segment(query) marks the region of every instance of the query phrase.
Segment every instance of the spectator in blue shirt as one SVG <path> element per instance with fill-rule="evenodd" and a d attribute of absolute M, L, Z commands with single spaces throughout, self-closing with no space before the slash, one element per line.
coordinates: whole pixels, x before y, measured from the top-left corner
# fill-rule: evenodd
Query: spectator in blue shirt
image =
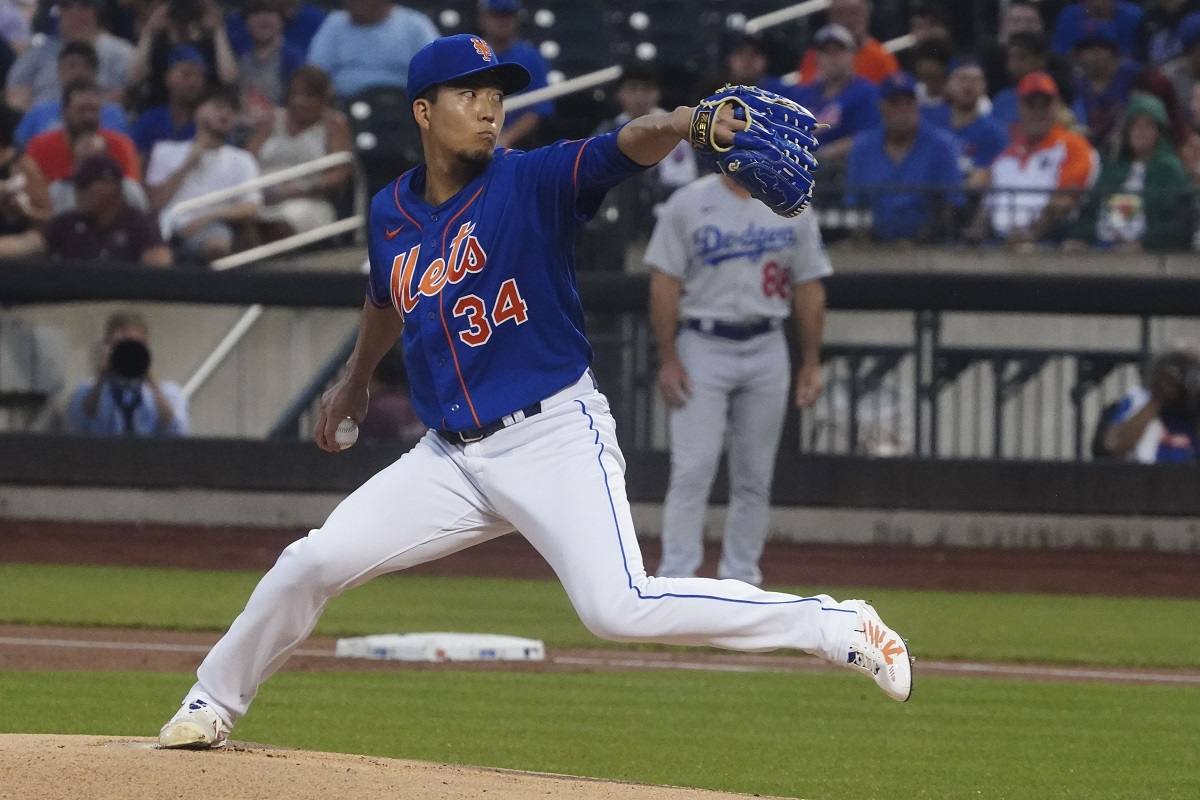
<path fill-rule="evenodd" d="M 877 127 L 880 123 L 879 92 L 874 84 L 855 73 L 854 62 L 856 47 L 853 35 L 845 26 L 830 24 L 820 29 L 814 37 L 814 41 L 821 78 L 807 85 L 793 90 L 791 94 L 797 102 L 809 109 L 819 122 L 831 126 L 817 135 L 820 141 L 819 157 L 823 164 L 841 163 L 849 152 L 855 135 Z"/>
<path fill-rule="evenodd" d="M 1200 11 L 1200 0 L 1151 0 L 1147 5 L 1145 13 L 1137 32 L 1137 48 L 1132 56 L 1137 62 L 1153 66 L 1160 66 L 1182 54 L 1185 48 L 1180 37 L 1180 26 L 1184 19 L 1190 14 Z"/>
<path fill-rule="evenodd" d="M 1053 52 L 1066 56 L 1078 46 L 1080 40 L 1090 24 L 1107 22 L 1113 25 L 1118 34 L 1118 49 L 1122 56 L 1131 57 L 1136 53 L 1138 31 L 1143 15 L 1142 9 L 1136 4 L 1127 0 L 1082 0 L 1063 9 L 1056 21 L 1052 43 Z"/>
<path fill-rule="evenodd" d="M 404 87 L 407 81 L 409 63 L 418 50 L 439 36 L 437 29 L 425 15 L 406 7 L 394 5 L 390 0 L 344 0 L 345 10 L 335 11 L 328 16 L 313 39 L 308 54 L 308 62 L 320 67 L 333 79 L 336 94 L 342 98 L 350 98 L 369 88 L 379 86 Z"/>
<path fill-rule="evenodd" d="M 953 68 L 947 83 L 947 105 L 921 108 L 923 119 L 948 131 L 956 140 L 960 149 L 960 171 L 967 177 L 966 184 L 968 188 L 983 188 L 988 182 L 988 167 L 1007 145 L 1007 136 L 1003 128 L 988 114 L 981 114 L 979 110 L 986 86 L 985 76 L 981 65 L 974 61 L 961 61 Z"/>
<path fill-rule="evenodd" d="M 58 55 L 57 62 L 58 81 L 61 86 L 69 86 L 78 82 L 94 83 L 97 79 L 99 68 L 98 55 L 93 45 L 87 42 L 76 41 L 64 44 Z M 39 134 L 62 126 L 62 109 L 61 96 L 35 104 L 23 116 L 15 132 L 14 139 L 19 148 L 23 148 L 31 139 Z M 123 108 L 118 103 L 106 102 L 101 106 L 100 127 L 128 134 L 130 130 L 128 120 Z"/>
<path fill-rule="evenodd" d="M 871 234 L 875 240 L 884 242 L 903 241 L 929 242 L 943 239 L 953 225 L 954 209 L 964 206 L 958 149 L 950 134 L 921 120 L 914 80 L 904 72 L 887 77 L 880 85 L 882 127 L 856 136 L 847 162 L 846 201 L 849 206 L 869 209 L 872 215 Z"/>
<path fill-rule="evenodd" d="M 208 85 L 208 67 L 202 54 L 197 48 L 189 45 L 178 45 L 172 50 L 168 61 L 169 65 L 165 78 L 167 94 L 167 104 L 146 109 L 135 122 L 132 137 L 139 151 L 147 162 L 149 155 L 159 141 L 186 141 L 195 137 L 195 113 Z"/>
<path fill-rule="evenodd" d="M 1118 46 L 1118 32 L 1110 22 L 1089 23 L 1078 40 L 1076 51 L 1079 73 L 1076 82 L 1076 96 L 1072 109 L 1078 121 L 1086 127 L 1088 138 L 1094 146 L 1100 147 L 1105 144 L 1124 115 L 1126 104 L 1136 82 L 1142 71 L 1141 67 L 1121 57 Z"/>
<path fill-rule="evenodd" d="M 301 54 L 306 54 L 316 33 L 326 18 L 326 12 L 315 4 L 298 0 L 271 0 L 273 6 L 282 14 L 284 21 L 283 37 L 286 44 Z M 228 14 L 226 24 L 229 41 L 237 56 L 243 55 L 253 47 L 252 38 L 244 14 L 238 10 Z"/>
<path fill-rule="evenodd" d="M 140 315 L 133 313 L 115 313 L 107 320 L 97 376 L 94 380 L 84 382 L 73 393 L 66 412 L 67 429 L 73 433 L 102 436 L 163 437 L 185 436 L 188 431 L 187 400 L 178 384 L 168 381 L 159 382 L 152 371 L 151 354 L 148 348 L 148 326 Z"/>
<path fill-rule="evenodd" d="M 532 43 L 518 39 L 521 4 L 518 0 L 482 0 L 479 4 L 479 25 L 483 37 L 493 49 L 499 62 L 517 62 L 527 69 L 532 79 L 525 92 L 547 87 L 548 64 Z M 554 102 L 546 100 L 506 116 L 504 127 L 496 141 L 499 147 L 527 147 L 531 145 L 541 122 L 554 115 Z"/>

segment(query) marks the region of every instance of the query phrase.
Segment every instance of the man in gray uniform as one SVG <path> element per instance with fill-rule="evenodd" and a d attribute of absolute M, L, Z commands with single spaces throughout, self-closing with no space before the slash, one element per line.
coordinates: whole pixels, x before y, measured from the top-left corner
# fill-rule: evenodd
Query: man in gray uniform
<path fill-rule="evenodd" d="M 664 508 L 662 561 L 657 574 L 666 577 L 693 577 L 703 558 L 702 532 L 706 507 L 726 433 L 731 491 L 718 576 L 760 585 L 762 578 L 759 563 L 768 526 L 771 479 L 785 414 L 790 376 L 784 321 L 792 315 L 802 355 L 796 373 L 795 403 L 800 407 L 812 406 L 822 390 L 820 355 L 826 298 L 820 278 L 832 273 L 813 212 L 786 219 L 776 215 L 723 175 L 710 175 L 677 191 L 662 208 L 644 258 L 654 271 L 651 284 L 651 316 L 661 359 L 657 382 L 670 411 L 671 476 Z"/>

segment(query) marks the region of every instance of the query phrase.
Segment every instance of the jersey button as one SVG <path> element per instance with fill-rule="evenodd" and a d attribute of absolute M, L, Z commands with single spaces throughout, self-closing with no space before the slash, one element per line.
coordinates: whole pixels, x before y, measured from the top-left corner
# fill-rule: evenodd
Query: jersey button
<path fill-rule="evenodd" d="M 427 319 L 432 320 L 435 318 L 435 314 L 431 311 L 427 313 Z"/>
<path fill-rule="evenodd" d="M 438 364 L 439 362 L 439 366 L 445 366 L 447 361 L 445 358 L 440 358 Z"/>
<path fill-rule="evenodd" d="M 455 403 L 450 406 L 450 410 L 453 412 L 457 412 L 460 408 L 459 404 Z"/>

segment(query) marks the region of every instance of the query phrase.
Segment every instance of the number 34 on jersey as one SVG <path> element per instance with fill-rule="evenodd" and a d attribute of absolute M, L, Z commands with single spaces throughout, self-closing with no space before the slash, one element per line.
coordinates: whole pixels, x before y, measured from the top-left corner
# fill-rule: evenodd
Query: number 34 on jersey
<path fill-rule="evenodd" d="M 415 295 L 413 289 L 413 281 L 420 258 L 421 244 L 416 244 L 406 252 L 396 255 L 391 269 L 391 291 L 393 304 L 406 316 L 416 309 L 418 295 L 435 298 L 447 284 L 458 285 L 467 275 L 480 272 L 486 264 L 488 257 L 474 234 L 475 222 L 464 222 L 452 238 L 449 256 L 432 260 L 416 283 Z M 451 313 L 456 318 L 465 318 L 466 329 L 459 331 L 458 338 L 469 347 L 480 347 L 491 338 L 494 329 L 510 321 L 519 326 L 528 320 L 527 304 L 522 298 L 515 278 L 509 278 L 501 284 L 495 298 L 483 298 L 475 294 L 465 294 L 456 300 Z"/>

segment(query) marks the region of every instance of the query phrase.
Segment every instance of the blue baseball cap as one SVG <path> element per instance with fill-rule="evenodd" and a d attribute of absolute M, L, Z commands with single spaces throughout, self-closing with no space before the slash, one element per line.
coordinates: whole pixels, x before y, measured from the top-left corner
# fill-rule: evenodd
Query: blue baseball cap
<path fill-rule="evenodd" d="M 195 63 L 203 68 L 207 68 L 207 62 L 204 56 L 196 47 L 189 45 L 176 45 L 170 52 L 168 58 L 168 69 L 180 63 Z"/>
<path fill-rule="evenodd" d="M 488 43 L 478 35 L 465 33 L 439 38 L 424 46 L 411 60 L 408 73 L 407 94 L 412 100 L 432 86 L 483 73 L 493 73 L 500 83 L 500 87 L 504 93 L 511 94 L 527 87 L 531 81 L 530 73 L 518 63 L 501 63 Z"/>
<path fill-rule="evenodd" d="M 514 14 L 519 12 L 521 8 L 521 4 L 520 0 L 480 0 L 479 5 L 479 9 L 483 11 L 495 13 L 510 13 Z"/>
<path fill-rule="evenodd" d="M 1194 12 L 1184 17 L 1177 30 L 1177 35 L 1184 50 L 1190 50 L 1193 45 L 1200 41 L 1200 12 Z"/>
<path fill-rule="evenodd" d="M 1075 42 L 1075 48 L 1083 48 L 1091 46 L 1104 46 L 1114 50 L 1119 49 L 1119 44 L 1117 28 L 1112 22 L 1097 20 L 1089 20 Z"/>
<path fill-rule="evenodd" d="M 901 94 L 906 94 L 915 97 L 917 92 L 917 83 L 913 77 L 902 71 L 898 71 L 884 78 L 879 85 L 880 98 L 886 100 Z"/>

